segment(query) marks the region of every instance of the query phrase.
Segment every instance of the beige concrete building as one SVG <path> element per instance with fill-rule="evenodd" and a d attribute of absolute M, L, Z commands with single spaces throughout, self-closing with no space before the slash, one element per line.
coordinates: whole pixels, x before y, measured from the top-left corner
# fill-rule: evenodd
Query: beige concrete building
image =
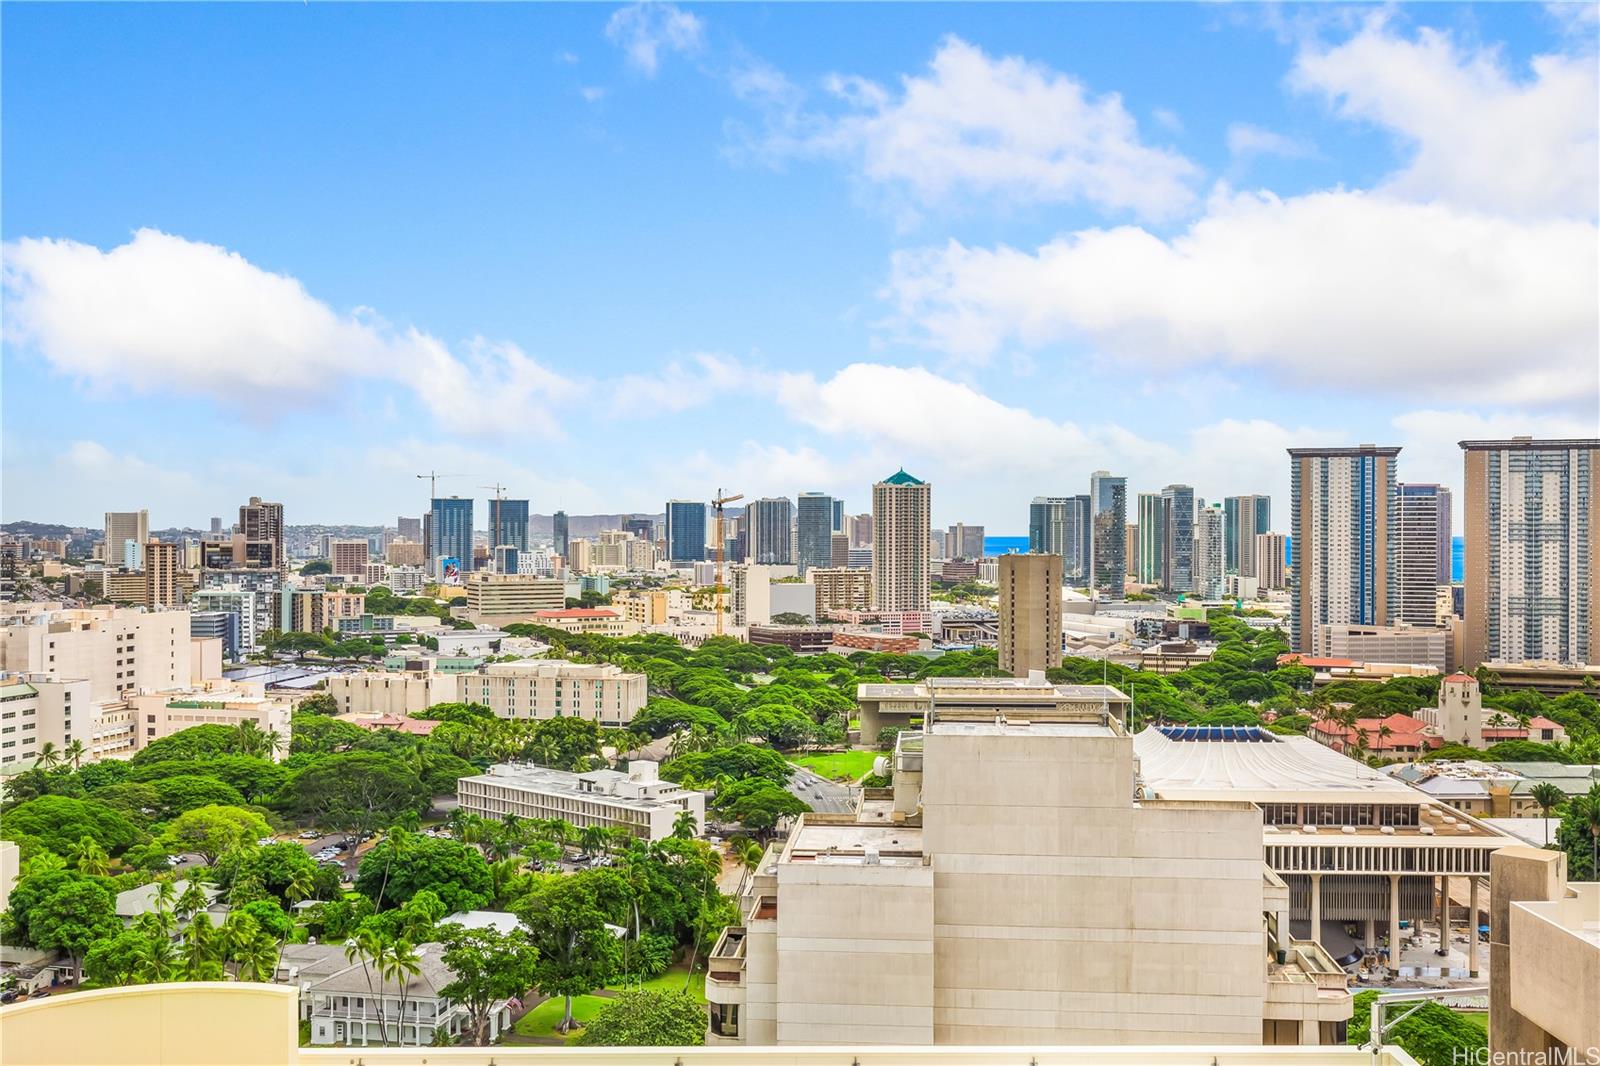
<path fill-rule="evenodd" d="M 1464 601 L 1463 668 L 1469 670 L 1486 661 L 1600 664 L 1600 493 L 1600 439 L 1537 440 L 1519 436 L 1510 440 L 1460 442 L 1464 455 Z"/>
<path fill-rule="evenodd" d="M 105 606 L 51 611 L 11 618 L 0 629 L 0 670 L 27 675 L 39 674 L 50 680 L 86 680 L 90 685 L 90 701 L 113 701 L 131 692 L 179 688 L 190 683 L 192 646 L 188 610 L 147 611 L 134 608 Z"/>
<path fill-rule="evenodd" d="M 186 603 L 187 597 L 180 580 L 185 571 L 182 545 L 151 540 L 144 547 L 144 571 L 145 587 L 142 601 L 144 606 L 154 609 L 178 607 Z"/>
<path fill-rule="evenodd" d="M 1430 666 L 1442 673 L 1450 667 L 1450 632 L 1447 628 L 1401 624 L 1384 626 L 1347 623 L 1332 623 L 1317 626 L 1310 654 L 1316 657 L 1352 660 L 1362 662 L 1401 663 Z"/>
<path fill-rule="evenodd" d="M 1585 1062 L 1600 1054 L 1600 891 L 1600 883 L 1567 883 L 1565 853 L 1520 846 L 1503 850 L 1494 857 L 1491 886 L 1489 1051 L 1500 1062 Z"/>
<path fill-rule="evenodd" d="M 1027 677 L 1030 673 L 1060 666 L 1062 661 L 1062 557 L 1051 554 L 1008 554 L 999 558 L 999 668 L 1015 677 Z"/>
<path fill-rule="evenodd" d="M 895 750 L 893 789 L 867 790 L 854 815 L 804 815 L 785 841 L 771 850 L 740 892 L 743 924 L 727 929 L 708 960 L 709 1044 L 1008 1045 L 1340 1044 L 1351 1008 L 1346 976 L 1318 946 L 1287 935 L 1288 891 L 1263 867 L 1258 808 L 1247 802 L 1157 800 L 1139 795 L 1133 741 L 1106 709 L 1070 708 L 1028 716 L 936 710 L 922 732 L 901 733 Z"/>
<path fill-rule="evenodd" d="M 1125 720 L 1130 704 L 1128 697 L 1113 686 L 1096 685 L 1055 685 L 1046 681 L 1042 672 L 1021 678 L 930 677 L 912 684 L 862 683 L 856 689 L 862 741 L 873 744 L 883 728 L 920 726 L 933 713 L 1006 715 L 1023 718 L 1106 711 L 1119 720 Z"/>
<path fill-rule="evenodd" d="M 174 733 L 196 726 L 210 724 L 234 727 L 252 721 L 264 733 L 275 733 L 282 739 L 282 749 L 273 753 L 274 761 L 287 755 L 293 703 L 287 698 L 266 695 L 258 683 L 212 680 L 171 692 L 145 693 L 129 697 L 126 702 L 132 718 L 136 750 Z"/>
<path fill-rule="evenodd" d="M 645 674 L 625 672 L 613 664 L 580 664 L 554 659 L 528 659 L 486 665 L 480 673 L 459 675 L 459 700 L 486 704 L 500 718 L 545 719 L 571 715 L 599 722 L 602 726 L 619 728 L 628 724 L 648 699 L 648 683 Z"/>
<path fill-rule="evenodd" d="M 704 828 L 704 794 L 659 778 L 656 762 L 632 760 L 626 772 L 604 769 L 577 774 L 521 762 L 495 765 L 488 773 L 458 780 L 458 795 L 462 811 L 500 820 L 512 815 L 525 819 L 561 818 L 578 827 L 625 828 L 642 839 L 653 841 L 670 836 L 677 817 L 686 811 L 694 815 L 697 833 Z"/>
<path fill-rule="evenodd" d="M 625 619 L 640 626 L 664 624 L 668 617 L 668 593 L 664 590 L 632 589 L 619 591 L 613 594 L 611 605 L 613 609 L 620 611 Z"/>
<path fill-rule="evenodd" d="M 532 623 L 562 630 L 570 633 L 593 634 L 617 637 L 627 636 L 637 631 L 637 625 L 629 620 L 619 611 L 606 608 L 564 608 L 538 611 L 528 621 Z"/>
<path fill-rule="evenodd" d="M 925 613 L 929 608 L 931 486 L 901 470 L 872 487 L 872 568 L 875 609 L 890 612 L 912 611 Z"/>
<path fill-rule="evenodd" d="M 502 574 L 481 571 L 468 574 L 466 584 L 467 618 L 476 624 L 497 626 L 521 622 L 533 622 L 540 611 L 563 608 L 565 601 L 565 585 L 561 580 L 522 574 Z"/>
<path fill-rule="evenodd" d="M 103 559 L 112 567 L 121 567 L 127 565 L 127 544 L 132 541 L 135 560 L 131 569 L 138 569 L 140 565 L 137 560 L 149 540 L 149 523 L 148 510 L 141 510 L 131 512 L 105 512 Z"/>
<path fill-rule="evenodd" d="M 107 570 L 101 574 L 102 594 L 105 599 L 119 605 L 144 606 L 147 589 L 143 571 L 113 571 Z"/>
<path fill-rule="evenodd" d="M 283 503 L 263 501 L 260 497 L 250 497 L 248 503 L 240 507 L 238 531 L 244 541 L 270 545 L 259 563 L 282 572 L 287 570 L 286 543 L 286 534 Z"/>
<path fill-rule="evenodd" d="M 390 715 L 401 718 L 422 711 L 435 704 L 460 701 L 461 675 L 431 670 L 403 670 L 392 672 L 369 671 L 334 674 L 327 677 L 327 692 L 338 702 L 340 713 L 363 717 Z"/>
<path fill-rule="evenodd" d="M 0 674 L 0 767 L 8 768 L 33 762 L 45 743 L 53 744 L 58 752 L 77 738 L 94 751 L 94 725 L 97 713 L 87 680 L 52 680 L 43 675 Z"/>
<path fill-rule="evenodd" d="M 385 551 L 385 559 L 390 566 L 424 567 L 425 563 L 425 547 L 421 542 L 398 538 L 389 543 Z"/>
<path fill-rule="evenodd" d="M 364 579 L 369 558 L 369 542 L 364 538 L 359 539 L 336 539 L 329 542 L 330 561 L 333 574 Z"/>
<path fill-rule="evenodd" d="M 853 569 L 840 565 L 808 570 L 807 577 L 816 589 L 817 610 L 820 616 L 826 617 L 837 611 L 869 611 L 873 608 L 872 585 L 872 572 L 868 569 Z"/>

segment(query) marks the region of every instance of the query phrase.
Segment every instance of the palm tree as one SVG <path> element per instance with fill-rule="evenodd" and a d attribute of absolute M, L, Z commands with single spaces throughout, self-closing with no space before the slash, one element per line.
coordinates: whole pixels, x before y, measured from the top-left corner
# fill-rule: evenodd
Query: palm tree
<path fill-rule="evenodd" d="M 265 735 L 255 721 L 248 719 L 239 723 L 235 730 L 235 746 L 240 753 L 245 755 L 254 756 L 261 754 L 267 741 Z"/>
<path fill-rule="evenodd" d="M 238 969 L 235 980 L 254 982 L 270 982 L 275 975 L 280 951 L 278 943 L 270 934 L 259 932 L 237 952 Z"/>
<path fill-rule="evenodd" d="M 164 983 L 175 979 L 179 970 L 179 960 L 172 942 L 167 936 L 150 939 L 140 948 L 139 973 L 139 980 L 149 983 Z"/>
<path fill-rule="evenodd" d="M 753 872 L 758 869 L 765 850 L 757 843 L 747 838 L 739 838 L 730 843 L 729 854 L 749 870 Z"/>
<path fill-rule="evenodd" d="M 181 953 L 183 964 L 184 979 L 190 981 L 201 981 L 220 976 L 221 967 L 217 962 L 216 956 L 221 945 L 218 931 L 212 925 L 209 915 L 202 912 L 196 914 L 185 931 Z"/>
<path fill-rule="evenodd" d="M 175 911 L 180 921 L 185 921 L 205 911 L 209 905 L 209 901 L 197 881 L 190 880 L 176 902 Z"/>
<path fill-rule="evenodd" d="M 47 770 L 54 768 L 63 762 L 62 752 L 54 742 L 46 741 L 40 746 L 36 764 L 38 768 Z"/>
<path fill-rule="evenodd" d="M 699 831 L 699 824 L 692 811 L 682 810 L 675 818 L 671 832 L 671 836 L 681 839 L 693 839 Z"/>
<path fill-rule="evenodd" d="M 292 905 L 310 897 L 315 890 L 314 878 L 311 870 L 301 867 L 292 874 L 288 883 L 284 889 L 284 896 Z"/>
<path fill-rule="evenodd" d="M 110 871 L 111 861 L 107 852 L 90 836 L 85 833 L 71 849 L 71 857 L 80 872 L 90 876 L 104 876 Z"/>
<path fill-rule="evenodd" d="M 174 885 L 169 877 L 164 877 L 157 881 L 153 898 L 154 918 L 163 936 L 170 938 L 175 921 L 174 913 L 177 895 Z"/>
<path fill-rule="evenodd" d="M 1595 782 L 1586 794 L 1575 797 L 1568 803 L 1568 814 L 1577 820 L 1578 824 L 1583 827 L 1590 839 L 1591 851 L 1591 866 L 1588 881 L 1600 877 L 1600 782 Z"/>
<path fill-rule="evenodd" d="M 1549 827 L 1548 822 L 1551 810 L 1562 803 L 1565 799 L 1565 795 L 1560 788 L 1550 781 L 1543 781 L 1533 786 L 1529 792 L 1530 798 L 1540 807 L 1545 825 L 1545 847 L 1549 846 Z"/>
<path fill-rule="evenodd" d="M 274 760 L 283 753 L 287 746 L 286 738 L 276 729 L 265 732 L 264 739 L 264 756 Z"/>
<path fill-rule="evenodd" d="M 89 754 L 81 739 L 73 739 L 62 752 L 63 761 L 71 764 L 74 770 L 79 769 L 84 758 Z"/>
<path fill-rule="evenodd" d="M 387 949 L 377 961 L 383 979 L 395 979 L 399 987 L 399 1019 L 396 1026 L 396 1041 L 404 1046 L 405 1011 L 410 980 L 420 972 L 420 957 L 409 940 L 400 938 L 389 942 Z"/>
<path fill-rule="evenodd" d="M 372 976 L 368 963 L 376 963 L 386 952 L 386 939 L 382 933 L 370 928 L 363 928 L 353 937 L 345 942 L 344 953 L 348 963 L 360 962 L 369 990 L 369 1001 L 377 1003 L 380 1028 L 380 1039 L 383 1044 L 388 1045 L 386 1018 L 382 1009 L 380 994 L 373 991 Z"/>
<path fill-rule="evenodd" d="M 583 856 L 587 857 L 604 848 L 608 835 L 605 829 L 596 825 L 589 825 L 582 828 L 579 835 L 579 845 Z"/>

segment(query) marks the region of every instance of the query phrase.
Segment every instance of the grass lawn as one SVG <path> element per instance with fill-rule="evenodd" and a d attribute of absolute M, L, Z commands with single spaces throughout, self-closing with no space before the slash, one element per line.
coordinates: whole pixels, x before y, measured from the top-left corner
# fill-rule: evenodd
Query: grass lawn
<path fill-rule="evenodd" d="M 551 1037 L 559 1035 L 554 1031 L 564 1016 L 564 998 L 557 996 L 532 1009 L 515 1023 L 514 1031 L 521 1036 L 534 1037 Z M 593 1017 L 611 1002 L 608 998 L 590 995 L 573 997 L 573 1016 L 580 1025 Z"/>
<path fill-rule="evenodd" d="M 790 761 L 811 770 L 824 778 L 838 781 L 853 782 L 871 771 L 875 758 L 881 753 L 874 751 L 853 751 L 807 755 L 793 757 Z"/>
<path fill-rule="evenodd" d="M 1487 1012 L 1458 1012 L 1461 1018 L 1471 1022 L 1487 1031 L 1488 1023 L 1488 1016 Z"/>
<path fill-rule="evenodd" d="M 686 967 L 680 965 L 673 967 L 658 977 L 645 981 L 642 986 L 643 989 L 655 991 L 683 991 L 686 971 Z M 687 990 L 700 1002 L 705 1002 L 705 984 L 706 978 L 704 968 L 698 968 Z M 620 990 L 622 986 L 616 982 L 606 987 L 615 990 Z"/>

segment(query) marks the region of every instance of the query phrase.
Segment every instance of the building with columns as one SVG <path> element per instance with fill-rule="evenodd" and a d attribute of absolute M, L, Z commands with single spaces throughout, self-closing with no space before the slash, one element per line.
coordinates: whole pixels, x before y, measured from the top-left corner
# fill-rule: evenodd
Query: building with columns
<path fill-rule="evenodd" d="M 1450 919 L 1445 902 L 1453 891 L 1464 890 L 1469 927 L 1475 928 L 1488 898 L 1480 890 L 1495 852 L 1520 842 L 1392 777 L 1304 737 L 1274 734 L 1259 727 L 1150 726 L 1135 737 L 1144 797 L 1176 800 L 1250 801 L 1262 810 L 1265 862 L 1289 887 L 1288 919 L 1296 932 L 1316 940 L 1325 923 L 1356 923 L 1367 950 L 1377 951 L 1383 933 L 1389 946 L 1401 942 L 1401 921 Z M 1476 977 L 1483 967 L 1482 950 L 1473 951 L 1471 972 Z"/>

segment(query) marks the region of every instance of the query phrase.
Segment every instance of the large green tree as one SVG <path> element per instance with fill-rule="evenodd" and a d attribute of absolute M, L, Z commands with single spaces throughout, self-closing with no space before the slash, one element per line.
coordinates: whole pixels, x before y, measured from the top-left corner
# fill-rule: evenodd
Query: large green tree
<path fill-rule="evenodd" d="M 112 895 L 96 881 L 79 879 L 62 883 L 32 906 L 27 915 L 28 937 L 35 947 L 62 952 L 73 966 L 75 979 L 82 976 L 81 966 L 84 955 L 98 941 L 114 937 L 123 927 L 116 916 Z"/>
<path fill-rule="evenodd" d="M 506 934 L 492 928 L 466 929 L 458 925 L 447 925 L 440 930 L 440 940 L 444 947 L 440 960 L 454 973 L 454 980 L 441 990 L 442 996 L 466 1008 L 473 1045 L 486 1046 L 489 1040 L 489 1018 L 495 1004 L 511 997 L 522 997 L 535 983 L 538 954 L 526 934 L 521 929 Z"/>
<path fill-rule="evenodd" d="M 168 823 L 161 837 L 161 843 L 176 853 L 192 852 L 200 855 L 208 865 L 214 864 L 221 855 L 233 849 L 253 847 L 257 840 L 270 836 L 270 828 L 259 814 L 238 806 L 212 805 L 188 810 Z"/>
<path fill-rule="evenodd" d="M 141 831 L 122 811 L 103 803 L 54 795 L 47 795 L 21 803 L 7 811 L 0 821 L 0 836 L 14 840 L 24 836 L 34 838 L 47 849 L 64 856 L 85 836 L 90 836 L 110 853 L 116 854 L 142 839 Z"/>
<path fill-rule="evenodd" d="M 392 832 L 362 856 L 355 884 L 357 890 L 371 899 L 380 910 L 402 904 L 423 889 L 433 890 L 450 913 L 484 907 L 493 893 L 493 882 L 487 862 L 477 849 L 453 840 Z"/>
<path fill-rule="evenodd" d="M 812 809 L 809 805 L 794 794 L 764 778 L 752 778 L 737 782 L 718 793 L 713 802 L 714 809 L 720 814 L 760 834 L 771 831 L 780 819 L 805 813 Z"/>
<path fill-rule="evenodd" d="M 515 909 L 539 954 L 534 970 L 534 984 L 544 996 L 564 996 L 564 1014 L 558 1030 L 565 1033 L 573 1027 L 572 998 L 601 986 L 617 972 L 622 955 L 619 940 L 606 925 L 622 917 L 621 908 L 629 894 L 625 882 L 611 870 L 589 870 L 568 876 L 554 875 L 537 878 L 531 892 Z"/>
<path fill-rule="evenodd" d="M 704 1005 L 691 994 L 677 990 L 640 989 L 621 993 L 588 1024 L 576 1043 L 588 1046 L 693 1046 L 703 1044 L 706 1025 Z"/>
<path fill-rule="evenodd" d="M 291 811 L 319 825 L 367 832 L 393 823 L 407 813 L 420 814 L 427 809 L 431 797 L 416 772 L 397 757 L 369 752 L 351 752 L 329 755 L 296 772 L 284 788 L 283 801 Z"/>

